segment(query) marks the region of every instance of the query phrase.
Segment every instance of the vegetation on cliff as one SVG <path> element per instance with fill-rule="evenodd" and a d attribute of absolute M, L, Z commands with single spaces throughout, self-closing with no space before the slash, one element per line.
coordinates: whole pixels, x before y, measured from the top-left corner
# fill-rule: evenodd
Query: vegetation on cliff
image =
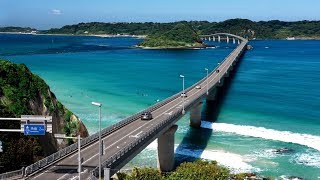
<path fill-rule="evenodd" d="M 168 173 L 160 173 L 157 169 L 151 168 L 134 168 L 132 173 L 128 174 L 124 173 L 117 173 L 118 180 L 147 180 L 151 179 L 156 180 L 179 180 L 183 179 L 187 180 L 191 180 L 195 179 L 200 180 L 225 180 L 229 179 L 238 180 L 242 180 L 246 178 L 250 178 L 250 177 L 255 175 L 251 173 L 231 174 L 229 170 L 226 168 L 218 165 L 216 161 L 198 160 L 194 162 L 186 162 L 177 167 L 175 171 Z"/>
<path fill-rule="evenodd" d="M 45 136 L 25 136 L 20 133 L 0 133 L 0 139 L 3 143 L 4 152 L 0 153 L 0 173 L 11 170 L 20 168 L 20 166 L 26 166 L 40 159 L 44 156 L 48 155 L 56 151 L 58 148 L 56 141 L 53 137 L 54 133 L 64 133 L 67 135 L 74 136 L 79 133 L 84 137 L 88 135 L 88 133 L 85 127 L 76 116 L 63 106 L 57 99 L 43 79 L 36 75 L 31 73 L 27 67 L 23 64 L 15 64 L 5 60 L 0 60 L 0 117 L 19 117 L 22 115 L 49 115 L 53 117 L 52 127 L 53 125 L 53 134 L 46 134 Z M 20 121 L 0 121 L 0 129 L 20 129 Z"/>
<path fill-rule="evenodd" d="M 183 47 L 181 48 L 199 47 L 203 47 L 202 42 L 196 32 L 192 28 L 192 27 L 182 23 L 180 23 L 170 30 L 163 32 L 156 33 L 152 35 L 148 36 L 148 38 L 143 42 L 138 45 L 141 47 L 164 48 L 176 48 Z"/>
<path fill-rule="evenodd" d="M 36 29 L 28 27 L 15 27 L 9 26 L 11 27 L 0 27 L 0 32 L 18 32 L 25 33 L 29 33 L 37 31 Z"/>
<path fill-rule="evenodd" d="M 244 37 L 262 39 L 283 39 L 287 37 L 314 38 L 320 38 L 320 21 L 304 21 L 288 22 L 276 20 L 268 21 L 260 21 L 256 22 L 246 19 L 232 19 L 221 22 L 195 21 L 184 21 L 169 23 L 155 23 L 151 22 L 141 23 L 103 23 L 97 22 L 85 23 L 81 23 L 73 25 L 68 25 L 58 29 L 57 28 L 39 32 L 41 33 L 54 34 L 72 34 L 76 35 L 97 34 L 110 34 L 147 35 L 151 35 L 171 30 L 177 25 L 182 23 L 193 28 L 199 34 L 208 34 L 220 32 L 224 32 L 239 35 Z"/>

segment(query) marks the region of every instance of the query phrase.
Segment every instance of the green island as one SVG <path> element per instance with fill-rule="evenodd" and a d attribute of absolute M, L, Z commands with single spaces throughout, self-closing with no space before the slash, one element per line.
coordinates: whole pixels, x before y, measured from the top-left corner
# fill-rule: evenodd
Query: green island
<path fill-rule="evenodd" d="M 43 79 L 33 73 L 23 64 L 16 64 L 6 60 L 0 60 L 0 111 L 1 117 L 19 117 L 22 115 L 48 115 L 52 116 L 53 133 L 62 133 L 68 136 L 74 136 L 79 134 L 83 137 L 89 136 L 86 128 L 78 118 L 61 104 L 57 99 Z M 1 141 L 4 149 L 3 153 L 0 153 L 0 173 L 18 169 L 37 161 L 55 152 L 61 147 L 63 147 L 74 142 L 70 141 L 66 141 L 62 144 L 58 145 L 53 135 L 48 133 L 44 136 L 26 136 L 21 133 L 11 133 L 0 132 Z M 0 121 L 0 129 L 20 129 L 20 121 Z"/>
<path fill-rule="evenodd" d="M 129 173 L 116 173 L 116 179 L 123 180 L 150 180 L 148 179 L 157 180 L 179 180 L 183 179 L 188 180 L 195 180 L 193 179 L 202 180 L 225 180 L 230 179 L 235 180 L 252 179 L 250 178 L 257 179 L 266 180 L 273 179 L 270 177 L 258 177 L 252 173 L 246 173 L 232 174 L 228 169 L 224 167 L 219 165 L 216 161 L 208 161 L 199 159 L 193 162 L 185 162 L 181 164 L 177 167 L 175 171 L 166 173 L 162 173 L 158 170 L 154 168 L 135 168 Z"/>
<path fill-rule="evenodd" d="M 199 34 L 210 34 L 220 32 L 224 32 L 234 34 L 251 39 L 285 39 L 289 37 L 295 37 L 295 39 L 320 39 L 320 21 L 306 21 L 308 20 L 301 21 L 289 22 L 276 20 L 266 21 L 257 21 L 257 22 L 246 19 L 230 19 L 222 22 L 196 21 L 183 21 L 168 23 L 157 23 L 153 22 L 135 23 L 110 23 L 96 22 L 82 23 L 71 25 L 67 25 L 60 28 L 54 28 L 47 30 L 37 30 L 36 34 L 54 34 L 77 35 L 123 35 L 127 36 L 140 35 L 153 35 L 172 30 L 176 26 L 179 24 L 184 24 L 194 29 Z M 19 29 L 19 27 L 0 27 L 0 32 L 30 32 L 30 28 Z"/>
<path fill-rule="evenodd" d="M 149 36 L 148 36 L 146 40 L 138 45 L 138 47 L 150 49 L 168 49 L 177 48 L 181 49 L 188 48 L 201 48 L 205 47 L 196 31 L 190 26 L 186 24 L 178 23 L 175 27 L 170 30 L 166 31 L 162 33 L 156 33 Z"/>

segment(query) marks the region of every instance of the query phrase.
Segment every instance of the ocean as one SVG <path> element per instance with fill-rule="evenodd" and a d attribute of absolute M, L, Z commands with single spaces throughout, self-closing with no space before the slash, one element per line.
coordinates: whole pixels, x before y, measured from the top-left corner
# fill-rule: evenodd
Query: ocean
<path fill-rule="evenodd" d="M 203 109 L 201 130 L 189 127 L 189 112 L 176 123 L 179 127 L 175 135 L 176 152 L 177 162 L 186 161 L 201 157 L 210 160 L 217 160 L 220 164 L 230 168 L 234 172 L 254 172 L 262 176 L 285 177 L 296 176 L 308 179 L 317 179 L 320 175 L 320 50 L 320 41 L 257 41 L 249 41 L 254 49 L 246 52 L 233 75 L 228 80 L 221 91 L 217 102 L 205 104 Z M 44 79 L 60 101 L 83 121 L 91 134 L 98 130 L 98 109 L 90 104 L 93 100 L 102 103 L 102 126 L 106 127 L 119 121 L 126 117 L 176 93 L 182 89 L 182 83 L 178 75 L 183 74 L 185 78 L 186 88 L 206 75 L 205 67 L 212 71 L 237 45 L 222 43 L 213 43 L 217 48 L 198 50 L 146 50 L 134 48 L 134 45 L 143 40 L 132 38 L 105 38 L 82 36 L 8 35 L 0 33 L 0 58 L 6 59 L 16 63 L 25 63 L 31 71 Z M 127 164 L 125 168 L 136 166 L 148 166 L 157 167 L 157 142 L 155 141 L 131 161 Z M 277 153 L 280 148 L 288 148 L 289 152 Z"/>

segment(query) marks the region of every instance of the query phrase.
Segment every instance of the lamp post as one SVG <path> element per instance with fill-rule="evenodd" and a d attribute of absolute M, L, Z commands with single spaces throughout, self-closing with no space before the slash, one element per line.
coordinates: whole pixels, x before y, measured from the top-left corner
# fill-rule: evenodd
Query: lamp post
<path fill-rule="evenodd" d="M 99 108 L 99 180 L 101 179 L 101 108 L 102 104 L 97 102 L 92 102 L 92 105 L 100 107 Z"/>
<path fill-rule="evenodd" d="M 206 84 L 206 89 L 207 93 L 206 91 L 207 95 L 209 94 L 208 91 L 208 68 L 205 68 L 206 74 L 206 82 L 207 86 Z"/>
<path fill-rule="evenodd" d="M 218 63 L 218 67 L 217 71 L 219 80 L 219 85 L 220 83 L 220 75 L 219 77 L 220 72 L 219 67 L 220 69 L 220 63 Z"/>
<path fill-rule="evenodd" d="M 180 75 L 180 78 L 182 78 L 182 85 L 183 89 L 182 94 L 183 92 L 182 98 L 183 104 L 182 102 L 183 107 L 182 114 L 185 114 L 184 103 L 184 99 L 186 95 L 185 93 L 184 84 L 184 76 L 182 75 Z"/>
<path fill-rule="evenodd" d="M 79 180 L 81 179 L 81 143 L 80 139 L 81 141 L 80 133 L 77 137 L 67 136 L 64 134 L 54 134 L 54 137 L 58 139 L 77 139 L 78 141 L 78 172 Z"/>

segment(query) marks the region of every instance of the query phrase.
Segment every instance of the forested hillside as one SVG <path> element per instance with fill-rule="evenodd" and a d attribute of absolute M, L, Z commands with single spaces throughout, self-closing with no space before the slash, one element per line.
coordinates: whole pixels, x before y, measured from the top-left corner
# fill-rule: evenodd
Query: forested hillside
<path fill-rule="evenodd" d="M 101 34 L 109 34 L 146 35 L 150 35 L 159 33 L 173 29 L 177 25 L 182 23 L 191 26 L 199 34 L 207 34 L 221 32 L 231 33 L 250 38 L 263 39 L 283 39 L 287 37 L 308 38 L 320 38 L 320 21 L 304 21 L 288 22 L 275 20 L 271 21 L 262 21 L 256 22 L 246 19 L 232 19 L 221 22 L 195 21 L 184 21 L 169 23 L 155 23 L 151 22 L 141 23 L 103 23 L 99 22 L 83 23 L 72 25 L 68 25 L 58 29 L 52 29 L 40 32 L 38 33 L 57 34 L 69 34 L 78 35 Z"/>

